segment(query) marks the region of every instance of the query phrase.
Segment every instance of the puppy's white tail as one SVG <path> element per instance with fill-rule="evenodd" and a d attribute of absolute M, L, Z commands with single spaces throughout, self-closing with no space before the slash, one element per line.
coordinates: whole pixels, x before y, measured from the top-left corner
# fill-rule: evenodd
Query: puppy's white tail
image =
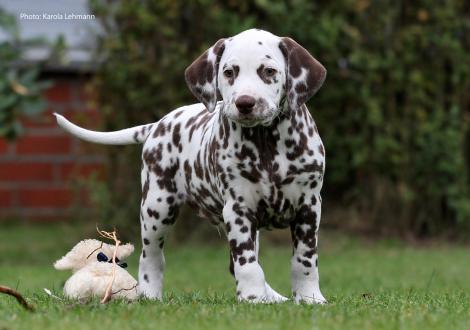
<path fill-rule="evenodd" d="M 145 141 L 149 134 L 153 125 L 154 124 L 143 125 L 134 127 L 112 132 L 100 132 L 88 130 L 80 127 L 72 123 L 60 114 L 54 113 L 56 117 L 58 125 L 71 134 L 86 141 L 95 143 L 111 145 L 121 145 L 141 143 Z"/>

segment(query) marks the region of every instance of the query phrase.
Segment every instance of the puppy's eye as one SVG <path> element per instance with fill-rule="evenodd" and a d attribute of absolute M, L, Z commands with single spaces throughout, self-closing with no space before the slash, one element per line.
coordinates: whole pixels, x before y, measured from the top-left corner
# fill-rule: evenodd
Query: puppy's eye
<path fill-rule="evenodd" d="M 277 72 L 275 69 L 271 68 L 270 69 L 269 67 L 265 69 L 264 72 L 266 76 L 270 77 L 274 76 Z"/>
<path fill-rule="evenodd" d="M 226 69 L 223 73 L 226 78 L 232 78 L 233 76 L 233 70 L 231 69 Z"/>

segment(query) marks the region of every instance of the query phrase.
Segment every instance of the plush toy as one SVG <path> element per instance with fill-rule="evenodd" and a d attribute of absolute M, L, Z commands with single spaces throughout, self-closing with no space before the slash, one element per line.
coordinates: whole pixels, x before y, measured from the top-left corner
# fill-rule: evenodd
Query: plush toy
<path fill-rule="evenodd" d="M 108 286 L 112 282 L 114 264 L 112 262 L 115 246 L 93 239 L 86 239 L 74 246 L 72 250 L 59 260 L 54 263 L 54 267 L 58 270 L 72 270 L 73 274 L 66 282 L 64 288 L 64 293 L 66 297 L 78 299 L 94 296 L 103 297 Z M 131 300 L 138 298 L 137 289 L 137 282 L 125 269 L 128 265 L 123 260 L 129 256 L 134 250 L 132 243 L 118 246 L 116 257 L 117 266 L 115 270 L 115 276 L 112 288 L 112 294 L 111 298 L 124 298 Z"/>

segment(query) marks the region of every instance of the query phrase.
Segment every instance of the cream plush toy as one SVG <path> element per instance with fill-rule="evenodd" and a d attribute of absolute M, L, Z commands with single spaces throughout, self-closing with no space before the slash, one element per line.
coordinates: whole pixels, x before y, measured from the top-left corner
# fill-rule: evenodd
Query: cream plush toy
<path fill-rule="evenodd" d="M 72 270 L 73 274 L 66 282 L 64 288 L 65 297 L 79 299 L 94 296 L 103 297 L 108 286 L 112 279 L 114 266 L 112 262 L 112 258 L 115 246 L 93 239 L 87 239 L 80 242 L 69 252 L 63 257 L 54 263 L 54 267 L 58 270 Z M 119 245 L 116 257 L 116 273 L 112 288 L 112 294 L 111 298 L 124 298 L 132 301 L 138 297 L 137 290 L 137 281 L 124 269 L 128 265 L 121 261 L 127 257 L 135 250 L 132 244 Z"/>

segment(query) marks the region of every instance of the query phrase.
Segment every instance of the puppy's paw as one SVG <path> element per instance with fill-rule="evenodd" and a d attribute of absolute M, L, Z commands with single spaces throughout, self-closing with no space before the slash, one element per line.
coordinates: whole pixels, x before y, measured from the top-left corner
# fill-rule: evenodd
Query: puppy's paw
<path fill-rule="evenodd" d="M 270 288 L 268 288 L 272 290 L 267 290 L 262 294 L 249 294 L 245 295 L 241 294 L 238 294 L 238 302 L 259 303 L 269 304 L 276 303 L 281 303 L 288 300 L 289 299 L 279 294 Z"/>
<path fill-rule="evenodd" d="M 298 304 L 302 303 L 309 304 L 325 304 L 329 303 L 327 301 L 320 292 L 313 293 L 312 295 L 302 294 L 295 292 L 293 292 L 293 298 L 294 302 Z"/>
<path fill-rule="evenodd" d="M 288 300 L 288 298 L 283 296 L 271 288 L 267 282 L 266 285 L 267 299 L 272 303 L 280 303 L 284 302 Z"/>

